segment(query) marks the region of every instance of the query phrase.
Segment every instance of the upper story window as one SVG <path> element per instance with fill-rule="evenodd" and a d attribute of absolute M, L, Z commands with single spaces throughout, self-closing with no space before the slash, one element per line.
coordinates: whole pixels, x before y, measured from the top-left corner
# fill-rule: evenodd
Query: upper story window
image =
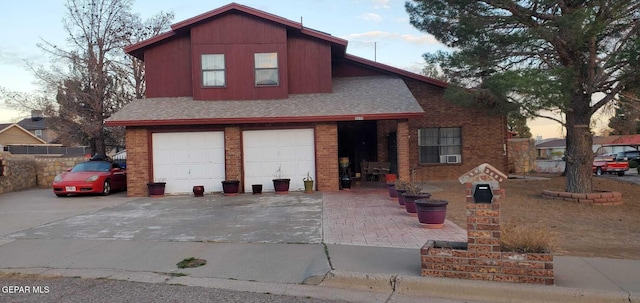
<path fill-rule="evenodd" d="M 254 55 L 255 61 L 255 86 L 274 86 L 279 85 L 278 68 L 278 62 L 277 53 L 257 53 Z"/>
<path fill-rule="evenodd" d="M 42 139 L 43 135 L 43 130 L 39 129 L 38 129 L 34 130 L 34 132 L 35 136 L 41 139 Z"/>
<path fill-rule="evenodd" d="M 225 59 L 224 54 L 202 54 L 201 57 L 202 79 L 202 85 L 206 87 L 223 87 L 226 85 L 225 78 Z"/>
<path fill-rule="evenodd" d="M 461 163 L 461 128 L 426 128 L 418 129 L 419 163 Z"/>

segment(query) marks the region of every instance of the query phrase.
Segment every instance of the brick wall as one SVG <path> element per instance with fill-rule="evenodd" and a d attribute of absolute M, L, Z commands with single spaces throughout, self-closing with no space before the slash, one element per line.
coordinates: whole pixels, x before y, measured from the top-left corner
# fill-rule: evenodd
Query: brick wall
<path fill-rule="evenodd" d="M 507 159 L 504 149 L 506 142 L 506 121 L 503 116 L 493 115 L 482 109 L 456 105 L 444 99 L 444 90 L 427 84 L 411 80 L 405 80 L 407 85 L 425 111 L 424 119 L 413 119 L 409 120 L 410 163 L 412 168 L 416 167 L 416 180 L 447 180 L 456 179 L 462 174 L 483 163 L 488 163 L 502 171 L 507 171 Z M 418 129 L 426 127 L 460 127 L 462 132 L 462 162 L 458 164 L 418 164 Z"/>
<path fill-rule="evenodd" d="M 135 128 L 127 127 L 126 132 L 127 162 L 127 179 L 128 187 L 127 192 L 128 196 L 137 197 L 146 196 L 148 195 L 147 184 L 149 181 L 149 147 L 149 134 L 147 130 L 143 128 Z"/>
<path fill-rule="evenodd" d="M 319 123 L 315 125 L 315 131 L 316 167 L 316 185 L 318 191 L 334 191 L 339 189 L 338 152 L 337 125 L 336 123 Z"/>
<path fill-rule="evenodd" d="M 397 124 L 397 141 L 398 163 L 398 177 L 406 180 L 410 180 L 410 147 L 409 130 L 409 126 L 407 121 L 399 121 Z"/>
<path fill-rule="evenodd" d="M 243 192 L 244 189 L 242 173 L 242 155 L 241 132 L 240 127 L 226 127 L 224 131 L 225 147 L 225 180 L 237 180 L 241 181 L 240 185 L 240 192 Z"/>
<path fill-rule="evenodd" d="M 490 165 L 483 164 L 459 178 L 465 185 L 467 224 L 467 243 L 440 241 L 429 241 L 421 248 L 421 258 L 422 276 L 428 276 L 504 282 L 527 283 L 554 285 L 553 255 L 548 253 L 528 253 L 506 252 L 501 251 L 500 238 L 500 201 L 504 193 L 499 187 L 499 183 L 504 181 L 508 177 Z M 490 203 L 475 203 L 473 196 L 473 184 L 490 184 L 493 197 Z"/>

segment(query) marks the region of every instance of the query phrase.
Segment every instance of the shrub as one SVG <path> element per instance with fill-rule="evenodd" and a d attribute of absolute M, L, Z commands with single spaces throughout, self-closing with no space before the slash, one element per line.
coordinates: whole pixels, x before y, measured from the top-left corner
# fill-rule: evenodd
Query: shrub
<path fill-rule="evenodd" d="M 409 185 L 409 182 L 403 179 L 397 179 L 395 182 L 395 188 L 397 189 L 404 190 L 408 189 Z"/>
<path fill-rule="evenodd" d="M 501 231 L 500 242 L 502 251 L 506 251 L 524 253 L 549 253 L 555 249 L 555 238 L 552 232 L 545 227 L 539 228 L 532 228 L 521 225 L 509 224 L 503 224 L 501 227 Z"/>

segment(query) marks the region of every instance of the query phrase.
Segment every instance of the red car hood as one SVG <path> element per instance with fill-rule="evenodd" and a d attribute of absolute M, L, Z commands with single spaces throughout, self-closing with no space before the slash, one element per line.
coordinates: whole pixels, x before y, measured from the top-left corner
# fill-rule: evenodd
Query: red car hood
<path fill-rule="evenodd" d="M 93 172 L 89 171 L 87 172 L 70 172 L 64 173 L 61 175 L 62 179 L 61 182 L 80 181 L 84 181 L 90 177 L 95 175 L 106 176 L 108 175 L 108 173 L 100 172 Z"/>

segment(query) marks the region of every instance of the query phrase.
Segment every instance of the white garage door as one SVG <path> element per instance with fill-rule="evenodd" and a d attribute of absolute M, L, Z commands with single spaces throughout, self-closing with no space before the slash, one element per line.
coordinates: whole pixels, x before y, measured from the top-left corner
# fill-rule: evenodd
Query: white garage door
<path fill-rule="evenodd" d="M 173 133 L 152 133 L 153 163 L 153 179 L 157 182 L 162 181 L 167 182 L 165 192 L 169 194 L 178 194 L 191 193 L 194 185 L 204 185 L 206 192 L 222 191 L 221 181 L 225 179 L 224 132 L 175 132 Z"/>
<path fill-rule="evenodd" d="M 290 186 L 291 191 L 304 190 L 303 178 L 309 173 L 315 181 L 315 162 L 314 129 L 289 129 L 285 130 L 271 130 L 243 131 L 243 150 L 245 181 L 245 192 L 251 192 L 251 184 L 263 184 L 263 191 L 274 191 L 273 182 L 275 172 L 280 168 L 286 178 L 291 179 Z"/>

